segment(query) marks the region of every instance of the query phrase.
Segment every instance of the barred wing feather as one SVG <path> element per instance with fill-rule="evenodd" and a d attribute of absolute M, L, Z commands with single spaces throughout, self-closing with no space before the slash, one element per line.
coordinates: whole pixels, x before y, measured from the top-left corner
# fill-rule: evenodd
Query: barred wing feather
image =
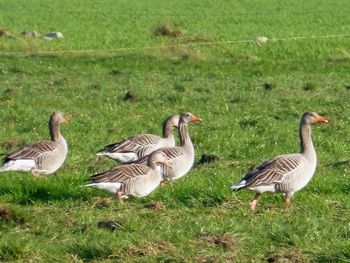
<path fill-rule="evenodd" d="M 183 155 L 184 154 L 184 150 L 180 147 L 170 147 L 168 148 L 164 147 L 157 150 L 164 152 L 166 155 L 168 160 L 171 162 L 175 159 Z M 135 161 L 135 163 L 145 165 L 147 165 L 147 163 L 149 155 L 148 155 L 141 157 L 139 160 Z M 163 164 L 162 167 L 164 166 Z"/>
<path fill-rule="evenodd" d="M 106 150 L 110 152 L 137 152 L 141 149 L 144 148 L 151 147 L 159 142 L 160 138 L 159 136 L 148 134 L 142 134 L 144 135 L 139 135 L 131 137 L 123 141 L 121 141 L 117 143 L 111 144 L 106 146 Z"/>
<path fill-rule="evenodd" d="M 126 165 L 118 166 L 117 168 L 107 171 L 103 173 L 92 176 L 89 180 L 94 183 L 109 182 L 114 182 L 125 183 L 131 179 L 137 177 L 145 175 L 149 172 L 151 168 L 147 166 L 138 164 L 132 164 L 130 165 Z"/>
<path fill-rule="evenodd" d="M 50 152 L 57 150 L 53 142 L 49 141 L 39 141 L 32 144 L 26 146 L 18 150 L 14 151 L 10 153 L 5 156 L 5 160 L 10 160 L 29 159 L 34 159 L 41 156 L 42 154 Z"/>
<path fill-rule="evenodd" d="M 244 180 L 244 187 L 256 187 L 262 185 L 266 185 L 278 183 L 282 182 L 285 176 L 289 174 L 297 169 L 301 163 L 301 155 L 289 155 L 279 156 L 271 160 L 264 163 L 252 171 L 245 175 L 241 181 L 242 183 Z"/>

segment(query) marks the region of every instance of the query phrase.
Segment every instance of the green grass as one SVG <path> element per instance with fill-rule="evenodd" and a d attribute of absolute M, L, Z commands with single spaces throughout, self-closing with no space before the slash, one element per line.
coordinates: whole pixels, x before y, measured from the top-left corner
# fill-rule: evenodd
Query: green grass
<path fill-rule="evenodd" d="M 46 178 L 32 178 L 29 174 L 7 173 L 0 176 L 0 262 L 260 262 L 268 259 L 276 262 L 350 262 L 349 146 L 350 38 L 323 38 L 269 42 L 261 46 L 251 43 L 115 51 L 120 48 L 158 46 L 159 45 L 193 44 L 206 41 L 253 40 L 259 35 L 276 38 L 349 33 L 348 1 L 0 1 L 0 25 L 13 33 L 13 38 L 0 38 L 0 153 L 15 148 L 2 143 L 15 139 L 19 145 L 48 137 L 47 121 L 52 111 L 63 111 L 71 117 L 71 123 L 62 127 L 62 132 L 69 144 L 69 154 L 65 164 L 55 175 Z M 173 184 L 158 189 L 145 199 L 131 199 L 121 205 L 100 190 L 79 188 L 89 176 L 113 167 L 116 164 L 109 159 L 97 158 L 94 153 L 108 143 L 139 133 L 161 134 L 160 124 L 168 116 L 186 110 L 201 116 L 203 123 L 189 127 L 195 144 L 197 161 L 202 154 L 216 154 L 221 160 L 205 165 L 196 165 L 187 176 Z M 330 124 L 313 127 L 313 140 L 318 154 L 318 167 L 314 177 L 307 187 L 295 195 L 291 209 L 285 209 L 282 195 L 262 195 L 255 212 L 248 211 L 248 203 L 254 194 L 247 191 L 231 193 L 229 187 L 240 179 L 253 166 L 276 155 L 298 151 L 298 124 L 303 111 L 316 111 L 331 118 Z M 18 34 L 23 30 L 36 30 L 43 33 L 53 30 L 62 32 L 66 39 L 48 42 L 41 39 L 22 38 Z M 4 55 L 2 51 L 116 50 L 108 52 L 41 55 Z M 156 37 L 153 32 L 157 25 L 167 21 L 183 33 L 182 37 Z M 122 226 L 113 231 L 99 227 L 101 221 L 115 221 Z M 129 89 L 136 94 L 136 101 L 124 101 L 125 92 Z"/>

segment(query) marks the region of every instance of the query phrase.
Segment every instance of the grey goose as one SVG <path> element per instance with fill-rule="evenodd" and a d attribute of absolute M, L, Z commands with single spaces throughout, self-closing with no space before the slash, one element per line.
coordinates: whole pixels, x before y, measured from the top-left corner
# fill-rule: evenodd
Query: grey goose
<path fill-rule="evenodd" d="M 66 158 L 68 147 L 66 141 L 60 133 L 60 124 L 68 121 L 61 112 L 53 112 L 49 121 L 49 128 L 51 137 L 51 141 L 44 141 L 44 140 L 35 142 L 17 150 L 6 154 L 4 158 L 2 167 L 0 168 L 0 172 L 11 171 L 24 171 L 28 172 L 30 171 L 33 176 L 37 176 L 41 174 L 52 174 L 62 166 Z"/>
<path fill-rule="evenodd" d="M 167 166 L 171 165 L 165 154 L 161 151 L 157 150 L 148 156 L 147 165 L 137 164 L 126 164 L 93 176 L 88 180 L 92 183 L 83 186 L 93 187 L 115 194 L 118 199 L 120 200 L 129 196 L 142 197 L 146 196 L 156 189 L 160 184 L 162 180 L 162 177 L 159 164 L 163 164 Z"/>
<path fill-rule="evenodd" d="M 299 128 L 301 150 L 300 153 L 291 154 L 278 156 L 264 163 L 245 175 L 241 181 L 230 188 L 234 191 L 237 191 L 244 188 L 257 192 L 250 203 L 250 207 L 253 211 L 257 203 L 257 200 L 260 194 L 265 192 L 278 193 L 284 193 L 285 197 L 285 202 L 288 207 L 291 203 L 291 199 L 294 193 L 305 187 L 312 177 L 315 171 L 317 163 L 317 156 L 313 144 L 311 134 L 311 125 L 318 123 L 327 123 L 328 120 L 314 112 L 307 112 L 303 114 L 300 123 L 300 130 Z"/>
<path fill-rule="evenodd" d="M 173 129 L 178 127 L 179 115 L 173 115 L 166 119 L 163 124 L 163 136 L 161 137 L 156 135 L 148 134 L 143 134 L 130 137 L 122 141 L 105 146 L 105 148 L 97 153 L 98 156 L 106 156 L 113 159 L 120 161 L 122 163 L 129 163 L 135 161 L 144 156 L 149 154 L 158 149 L 162 147 L 170 147 L 175 146 L 175 139 L 173 133 Z"/>
<path fill-rule="evenodd" d="M 180 146 L 172 147 L 168 147 L 160 148 L 166 155 L 172 164 L 171 167 L 161 165 L 162 171 L 163 179 L 167 179 L 171 181 L 177 180 L 187 174 L 192 167 L 193 166 L 195 154 L 194 153 L 194 149 L 188 130 L 188 124 L 203 121 L 199 117 L 189 112 L 185 112 L 180 115 L 179 124 L 179 128 Z M 134 163 L 145 164 L 147 161 L 147 156 L 145 156 Z"/>

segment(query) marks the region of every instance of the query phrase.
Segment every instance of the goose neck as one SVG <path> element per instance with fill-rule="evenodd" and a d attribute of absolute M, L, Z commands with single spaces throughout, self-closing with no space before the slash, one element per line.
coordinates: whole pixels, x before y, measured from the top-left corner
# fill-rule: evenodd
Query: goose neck
<path fill-rule="evenodd" d="M 172 120 L 166 120 L 163 124 L 163 138 L 166 138 L 173 137 L 173 125 L 171 121 Z"/>
<path fill-rule="evenodd" d="M 309 154 L 314 152 L 315 151 L 314 148 L 311 135 L 311 127 L 309 124 L 301 123 L 300 128 L 300 133 L 299 131 L 300 137 L 301 153 L 308 155 Z"/>
<path fill-rule="evenodd" d="M 55 119 L 51 117 L 49 123 L 49 128 L 50 132 L 51 140 L 56 142 L 57 141 L 58 141 L 61 136 L 60 131 L 60 127 L 59 122 L 55 120 Z"/>
<path fill-rule="evenodd" d="M 187 124 L 183 123 L 180 123 L 179 125 L 179 129 L 180 145 L 182 146 L 190 142 L 191 142 L 190 136 L 189 135 L 188 128 Z"/>

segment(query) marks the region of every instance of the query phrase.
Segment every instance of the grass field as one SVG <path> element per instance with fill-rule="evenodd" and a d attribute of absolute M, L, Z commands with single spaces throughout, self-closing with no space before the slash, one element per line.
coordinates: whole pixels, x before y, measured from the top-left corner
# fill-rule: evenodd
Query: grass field
<path fill-rule="evenodd" d="M 13 0 L 0 0 L 0 27 L 12 32 L 13 38 L 0 37 L 0 152 L 5 152 L 38 139 L 49 138 L 47 122 L 52 111 L 64 111 L 72 120 L 61 129 L 70 146 L 66 164 L 54 175 L 39 179 L 23 173 L 3 173 L 0 178 L 0 262 L 262 262 L 350 262 L 350 187 L 349 160 L 350 37 L 290 39 L 258 45 L 254 42 L 211 45 L 196 45 L 215 41 L 254 40 L 258 36 L 278 39 L 299 36 L 315 36 L 345 34 L 350 32 L 349 2 L 345 0 L 331 1 L 226 1 L 153 1 Z M 186 110 L 201 116 L 203 122 L 199 125 L 190 125 L 190 133 L 195 144 L 197 161 L 205 153 L 219 156 L 219 161 L 196 165 L 187 176 L 173 184 L 159 188 L 147 198 L 130 200 L 119 204 L 112 197 L 97 190 L 78 187 L 90 176 L 117 165 L 111 160 L 96 157 L 95 153 L 105 145 L 135 134 L 144 133 L 161 134 L 160 124 L 167 116 Z M 254 194 L 247 191 L 232 193 L 228 188 L 254 166 L 274 156 L 299 150 L 298 124 L 304 111 L 315 111 L 330 118 L 329 125 L 313 126 L 313 138 L 318 156 L 318 166 L 314 177 L 307 187 L 295 195 L 292 208 L 285 209 L 282 195 L 263 195 L 255 212 L 249 211 L 248 203 Z M 66 39 L 49 41 L 20 37 L 19 33 L 25 30 L 36 30 L 43 34 L 49 31 L 61 31 Z M 165 23 L 178 33 L 174 36 L 154 36 L 155 28 Z M 137 96 L 134 100 L 124 100 L 128 88 Z M 52 51 L 75 51 L 68 53 L 58 53 Z M 144 49 L 162 45 L 169 47 Z"/>

